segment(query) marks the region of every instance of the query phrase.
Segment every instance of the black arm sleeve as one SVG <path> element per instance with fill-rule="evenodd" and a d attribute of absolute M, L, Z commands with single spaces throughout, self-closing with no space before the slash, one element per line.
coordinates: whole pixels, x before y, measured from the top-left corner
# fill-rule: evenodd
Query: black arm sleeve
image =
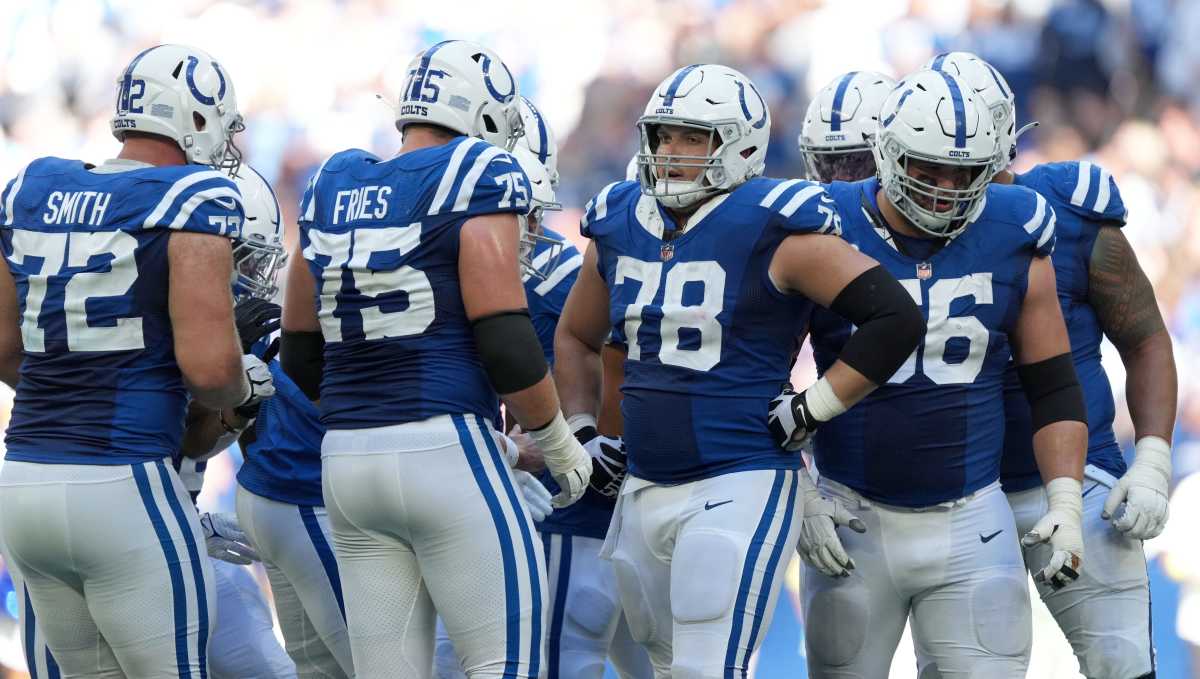
<path fill-rule="evenodd" d="M 323 372 L 325 342 L 322 333 L 318 331 L 293 331 L 283 330 L 281 334 L 280 360 L 281 366 L 285 373 L 303 392 L 311 400 L 315 401 L 319 399 L 320 384 Z"/>
<path fill-rule="evenodd" d="M 1036 363 L 1018 366 L 1018 375 L 1030 405 L 1032 418 L 1032 429 L 1035 433 L 1046 425 L 1060 421 L 1079 421 L 1087 424 L 1087 414 L 1083 391 L 1078 380 L 1071 355 L 1065 353 Z"/>
<path fill-rule="evenodd" d="M 892 275 L 881 266 L 876 266 L 860 274 L 841 291 L 831 305 L 830 309 L 856 325 L 857 329 L 847 341 L 838 358 L 878 385 L 887 381 L 918 345 L 925 333 L 925 321 L 920 311 L 910 296 Z"/>
<path fill-rule="evenodd" d="M 494 389 L 501 395 L 517 392 L 538 383 L 547 373 L 548 365 L 527 309 L 500 312 L 474 320 L 472 326 L 477 348 L 483 366 Z"/>

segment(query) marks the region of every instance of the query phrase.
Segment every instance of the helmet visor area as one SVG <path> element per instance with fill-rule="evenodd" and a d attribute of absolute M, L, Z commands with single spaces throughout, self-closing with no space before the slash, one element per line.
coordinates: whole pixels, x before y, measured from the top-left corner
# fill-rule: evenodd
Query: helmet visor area
<path fill-rule="evenodd" d="M 807 174 L 811 180 L 827 183 L 838 181 L 852 182 L 869 178 L 876 174 L 875 160 L 872 151 L 868 147 L 843 149 L 808 147 L 803 149 Z"/>
<path fill-rule="evenodd" d="M 638 122 L 641 139 L 641 148 L 637 158 L 640 178 L 644 189 L 652 195 L 673 195 L 706 191 L 704 175 L 708 170 L 720 165 L 717 153 L 723 142 L 714 124 L 699 121 L 645 117 Z"/>
<path fill-rule="evenodd" d="M 286 260 L 286 254 L 280 245 L 262 243 L 249 240 L 242 240 L 233 248 L 234 272 L 234 297 L 240 300 L 244 298 L 272 299 L 278 291 L 277 280 L 279 272 Z"/>

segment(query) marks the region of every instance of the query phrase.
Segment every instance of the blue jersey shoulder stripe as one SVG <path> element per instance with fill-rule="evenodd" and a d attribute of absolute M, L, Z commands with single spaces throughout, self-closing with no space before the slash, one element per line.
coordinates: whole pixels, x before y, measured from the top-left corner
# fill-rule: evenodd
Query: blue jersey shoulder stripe
<path fill-rule="evenodd" d="M 842 122 L 841 108 L 844 102 L 845 95 L 849 85 L 857 73 L 857 71 L 851 71 L 843 76 L 836 89 L 832 104 L 830 126 L 831 131 L 840 131 Z"/>
<path fill-rule="evenodd" d="M 427 214 L 431 216 L 439 213 L 444 208 L 453 188 L 460 180 L 460 170 L 463 165 L 467 155 L 482 144 L 482 140 L 475 138 L 464 138 L 454 150 L 440 180 L 438 187 Z"/>
<path fill-rule="evenodd" d="M 591 200 L 585 205 L 584 216 L 581 222 L 581 227 L 585 227 L 594 222 L 606 218 L 607 214 L 607 200 L 611 190 L 622 182 L 614 182 L 607 185 Z"/>
<path fill-rule="evenodd" d="M 487 167 L 493 160 L 500 158 L 511 164 L 511 159 L 501 148 L 489 145 L 476 156 L 472 165 L 461 181 L 452 209 L 455 213 L 467 210 L 470 205 L 471 199 L 474 194 L 478 181 Z"/>
<path fill-rule="evenodd" d="M 580 268 L 583 262 L 583 256 L 576 251 L 572 250 L 573 255 L 566 259 L 559 262 L 556 267 L 547 278 L 536 285 L 534 289 L 535 293 L 541 296 L 545 296 L 555 289 L 566 277 Z"/>
<path fill-rule="evenodd" d="M 26 171 L 28 166 L 25 167 L 9 185 L 4 201 L 4 213 L 5 213 L 4 226 L 10 226 L 13 224 L 15 199 L 22 185 Z"/>
<path fill-rule="evenodd" d="M 300 211 L 301 215 L 299 221 L 306 222 L 312 222 L 315 218 L 316 188 L 320 177 L 325 167 L 333 157 L 332 155 L 324 160 L 310 179 L 303 197 Z"/>
<path fill-rule="evenodd" d="M 180 228 L 186 221 L 195 207 L 207 199 L 232 197 L 232 202 L 240 204 L 240 195 L 229 176 L 210 170 L 191 173 L 177 180 L 163 195 L 159 202 L 144 221 L 143 228 L 155 228 L 168 225 L 172 228 Z M 198 187 L 196 185 L 211 181 L 216 182 L 217 186 Z M 173 215 L 171 221 L 166 218 Z M 172 208 L 177 212 L 171 213 Z"/>
<path fill-rule="evenodd" d="M 793 187 L 804 182 L 804 180 L 798 179 L 791 179 L 780 183 L 773 187 L 760 202 L 759 207 L 772 208 L 779 198 L 787 191 Z"/>

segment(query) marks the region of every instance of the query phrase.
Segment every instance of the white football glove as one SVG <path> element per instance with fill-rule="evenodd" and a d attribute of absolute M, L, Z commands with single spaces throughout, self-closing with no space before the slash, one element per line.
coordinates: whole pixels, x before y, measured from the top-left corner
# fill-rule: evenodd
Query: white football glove
<path fill-rule="evenodd" d="M 1168 492 L 1172 469 L 1170 444 L 1160 437 L 1146 436 L 1137 441 L 1134 462 L 1109 492 L 1102 513 L 1102 519 L 1112 519 L 1113 527 L 1134 539 L 1146 540 L 1156 537 L 1161 533 L 1168 518 Z M 1125 506 L 1124 512 L 1117 517 L 1118 509 L 1123 502 Z"/>
<path fill-rule="evenodd" d="M 562 491 L 552 499 L 552 507 L 559 508 L 569 506 L 578 500 L 587 489 L 593 466 L 591 458 L 573 435 L 560 411 L 550 423 L 540 429 L 527 432 L 543 453 L 545 463 Z"/>
<path fill-rule="evenodd" d="M 1082 530 L 1082 482 L 1069 477 L 1057 477 L 1045 485 L 1048 501 L 1048 511 L 1022 539 L 1023 546 L 1030 546 L 1049 542 L 1052 552 L 1048 565 L 1034 575 L 1034 579 L 1057 590 L 1075 581 L 1079 576 L 1084 553 Z"/>
<path fill-rule="evenodd" d="M 236 515 L 229 513 L 204 513 L 199 518 L 204 532 L 208 554 L 213 558 L 239 565 L 246 565 L 260 560 L 258 553 L 238 524 Z"/>
<path fill-rule="evenodd" d="M 267 364 L 253 354 L 243 354 L 242 359 L 242 366 L 247 382 L 247 389 L 243 400 L 236 408 L 243 409 L 254 406 L 275 394 L 275 386 Z"/>
<path fill-rule="evenodd" d="M 787 451 L 799 451 L 811 440 L 819 425 L 845 412 L 847 408 L 836 396 L 829 381 L 822 377 L 800 393 L 794 392 L 789 385 L 769 403 L 768 426 L 776 444 Z"/>
<path fill-rule="evenodd" d="M 848 527 L 859 533 L 866 532 L 866 526 L 859 518 L 851 514 L 838 499 L 824 497 L 814 483 L 806 469 L 797 470 L 803 501 L 803 516 L 797 551 L 806 564 L 831 577 L 848 577 L 855 564 L 847 554 L 836 532 L 837 527 Z"/>
<path fill-rule="evenodd" d="M 531 516 L 535 522 L 541 522 L 553 512 L 552 499 L 550 492 L 537 478 L 525 471 L 513 469 L 512 472 Z"/>

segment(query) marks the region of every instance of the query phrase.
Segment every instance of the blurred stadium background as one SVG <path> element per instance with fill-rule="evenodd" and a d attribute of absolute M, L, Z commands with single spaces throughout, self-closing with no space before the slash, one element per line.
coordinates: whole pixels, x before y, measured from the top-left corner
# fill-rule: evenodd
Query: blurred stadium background
<path fill-rule="evenodd" d="M 798 177 L 802 167 L 795 140 L 810 96 L 832 77 L 847 70 L 874 69 L 901 76 L 943 49 L 976 51 L 1003 72 L 1017 95 L 1019 121 L 1039 120 L 1042 126 L 1022 138 L 1017 170 L 1045 161 L 1090 158 L 1113 171 L 1130 211 L 1127 233 L 1154 285 L 1174 339 L 1181 378 L 1171 522 L 1163 536 L 1146 544 L 1154 596 L 1153 621 L 1162 678 L 1200 677 L 1200 543 L 1190 522 L 1200 517 L 1200 359 L 1200 0 L 616 0 L 431 2 L 412 0 L 7 0 L 0 4 L 0 175 L 6 181 L 32 158 L 51 154 L 100 162 L 118 149 L 108 130 L 117 74 L 143 48 L 163 42 L 189 42 L 211 52 L 231 73 L 248 127 L 240 142 L 251 163 L 275 184 L 286 216 L 294 216 L 300 190 L 319 161 L 333 151 L 355 146 L 390 156 L 400 145 L 388 104 L 403 81 L 405 64 L 421 47 L 447 37 L 475 39 L 496 49 L 520 78 L 521 91 L 536 101 L 560 139 L 563 211 L 550 224 L 576 239 L 580 206 L 603 185 L 622 175 L 636 144 L 634 124 L 654 84 L 680 64 L 720 61 L 748 73 L 768 100 L 774 118 L 767 174 Z M 792 578 L 755 666 L 757 679 L 804 677 L 803 641 L 794 564 Z M 1078 677 L 1075 661 L 1046 611 L 1036 613 L 1032 678 Z M 0 677 L 24 677 L 11 582 L 0 570 Z M 232 512 L 233 477 L 241 456 L 233 450 L 212 463 L 203 504 Z M 1110 346 L 1105 361 L 1120 401 L 1125 374 Z M 901 648 L 892 671 L 895 677 L 915 677 L 910 648 Z M 0 394 L 0 423 L 6 423 L 12 393 Z M 1122 414 L 1118 432 L 1131 449 L 1132 429 Z"/>

